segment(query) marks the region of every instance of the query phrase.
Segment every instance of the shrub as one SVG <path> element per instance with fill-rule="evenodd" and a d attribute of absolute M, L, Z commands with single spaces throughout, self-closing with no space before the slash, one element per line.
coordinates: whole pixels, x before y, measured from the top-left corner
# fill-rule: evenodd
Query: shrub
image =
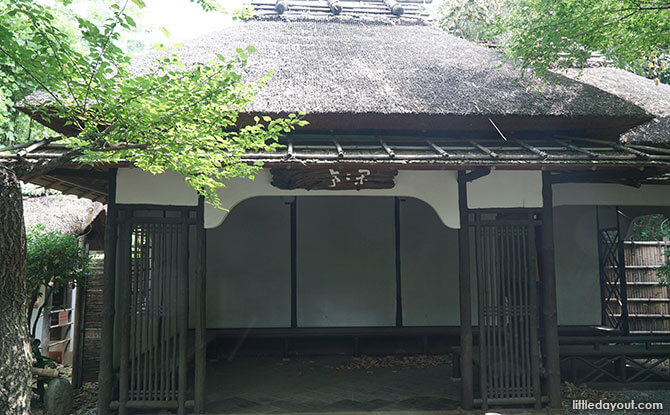
<path fill-rule="evenodd" d="M 88 276 L 90 272 L 90 258 L 85 249 L 80 247 L 76 235 L 65 235 L 59 232 L 45 232 L 43 227 L 37 226 L 29 229 L 27 233 L 27 281 L 26 285 L 28 305 L 28 319 L 29 325 L 32 318 L 34 306 L 40 297 L 48 298 L 54 293 L 72 283 L 76 284 Z M 35 337 L 37 318 L 30 331 L 31 337 Z M 38 311 L 38 316 L 44 313 L 45 301 Z"/>

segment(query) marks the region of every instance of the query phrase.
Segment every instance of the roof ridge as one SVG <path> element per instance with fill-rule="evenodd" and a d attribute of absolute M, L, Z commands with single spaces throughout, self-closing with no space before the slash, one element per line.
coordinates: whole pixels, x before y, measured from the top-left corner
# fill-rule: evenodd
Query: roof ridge
<path fill-rule="evenodd" d="M 414 19 L 428 19 L 429 15 L 423 7 L 424 4 L 430 4 L 432 0 L 351 0 L 250 0 L 247 4 L 253 11 L 253 17 L 280 16 L 290 15 L 295 16 L 316 15 L 324 17 L 354 16 L 358 17 L 367 16 L 378 18 L 399 19 L 409 18 Z"/>

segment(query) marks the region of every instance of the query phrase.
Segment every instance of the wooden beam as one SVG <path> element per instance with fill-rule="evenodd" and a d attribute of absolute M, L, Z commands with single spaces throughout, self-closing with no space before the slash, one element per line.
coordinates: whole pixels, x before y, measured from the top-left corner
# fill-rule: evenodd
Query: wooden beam
<path fill-rule="evenodd" d="M 460 224 L 459 235 L 459 288 L 460 310 L 460 342 L 461 398 L 461 409 L 466 410 L 472 410 L 474 404 L 473 399 L 473 344 L 471 298 L 470 259 L 469 224 L 467 201 L 467 182 L 464 171 L 458 171 L 458 187 Z"/>
<path fill-rule="evenodd" d="M 105 253 L 103 269 L 103 290 L 102 299 L 103 303 L 101 316 L 102 320 L 98 398 L 97 407 L 99 415 L 110 415 L 110 405 L 112 398 L 113 380 L 114 313 L 116 265 L 116 249 L 118 233 L 117 224 L 117 217 L 118 211 L 116 203 L 116 168 L 111 168 L 109 172 L 108 191 L 108 209 L 105 233 L 104 249 Z"/>
<path fill-rule="evenodd" d="M 293 140 L 289 138 L 288 141 L 287 149 L 287 153 L 285 157 L 287 159 L 292 159 L 295 157 L 294 150 L 294 145 Z"/>
<path fill-rule="evenodd" d="M 441 156 L 445 158 L 448 158 L 452 156 L 443 149 L 435 144 L 430 140 L 427 139 L 426 142 L 429 146 Z"/>
<path fill-rule="evenodd" d="M 331 13 L 332 13 L 336 15 L 340 14 L 342 11 L 342 5 L 341 5 L 339 0 L 328 0 L 328 5 L 330 9 Z"/>
<path fill-rule="evenodd" d="M 476 148 L 490 156 L 492 158 L 498 158 L 498 154 L 497 153 L 482 145 L 471 140 L 468 142 Z"/>
<path fill-rule="evenodd" d="M 389 156 L 391 158 L 395 158 L 396 155 L 389 145 L 382 139 L 379 139 L 380 143 L 383 148 Z"/>
<path fill-rule="evenodd" d="M 56 168 L 44 174 L 47 175 L 55 176 L 74 177 L 78 177 L 88 179 L 94 179 L 107 181 L 108 175 L 104 172 L 96 170 L 75 169 L 65 168 Z"/>
<path fill-rule="evenodd" d="M 336 148 L 338 155 L 339 158 L 343 158 L 344 156 L 344 152 L 342 147 L 338 140 L 334 138 L 333 141 L 336 147 Z"/>
<path fill-rule="evenodd" d="M 275 10 L 278 14 L 282 14 L 288 10 L 289 6 L 288 7 L 288 2 L 285 0 L 277 0 L 275 4 Z"/>
<path fill-rule="evenodd" d="M 206 385 L 206 351 L 207 347 L 206 330 L 206 270 L 207 266 L 206 243 L 206 233 L 204 225 L 204 206 L 205 202 L 203 196 L 199 196 L 196 214 L 196 223 L 195 227 L 196 239 L 196 265 L 195 274 L 196 278 L 195 289 L 196 322 L 195 329 L 195 380 L 194 384 L 195 394 L 195 403 L 194 410 L 195 414 L 202 414 L 206 409 L 206 397 L 205 393 Z"/>
<path fill-rule="evenodd" d="M 545 159 L 549 157 L 549 154 L 543 151 L 520 140 L 516 139 L 512 139 L 512 141 L 520 145 L 524 148 L 528 150 L 542 158 Z"/>
<path fill-rule="evenodd" d="M 559 349 L 557 315 L 556 284 L 554 249 L 553 210 L 553 200 L 552 183 L 549 171 L 542 173 L 542 197 L 543 201 L 542 216 L 542 229 L 541 242 L 542 262 L 541 266 L 542 274 L 541 279 L 542 289 L 545 351 L 546 355 L 546 363 L 547 393 L 549 397 L 549 407 L 557 409 L 561 408 L 561 390 Z"/>
<path fill-rule="evenodd" d="M 458 178 L 459 182 L 462 181 L 465 183 L 478 179 L 487 175 L 491 173 L 491 168 L 487 167 L 478 167 L 473 170 L 467 173 L 463 171 L 463 175 L 459 174 Z"/>
<path fill-rule="evenodd" d="M 403 6 L 399 4 L 396 0 L 383 0 L 385 4 L 392 14 L 397 15 L 395 16 L 400 16 L 404 14 L 404 10 Z"/>
<path fill-rule="evenodd" d="M 628 182 L 623 184 L 632 184 L 639 187 L 639 182 L 646 179 L 660 175 L 659 169 L 652 167 L 647 167 L 642 170 L 635 169 L 607 171 L 587 171 L 563 173 L 549 176 L 548 180 L 553 184 L 566 183 L 595 183 L 610 182 L 616 180 L 624 180 Z"/>
<path fill-rule="evenodd" d="M 556 139 L 553 140 L 557 142 L 557 143 L 567 148 L 572 150 L 586 155 L 590 158 L 594 159 L 600 157 L 600 155 L 595 153 L 588 150 L 583 149 L 577 146 L 571 144 L 562 140 Z"/>

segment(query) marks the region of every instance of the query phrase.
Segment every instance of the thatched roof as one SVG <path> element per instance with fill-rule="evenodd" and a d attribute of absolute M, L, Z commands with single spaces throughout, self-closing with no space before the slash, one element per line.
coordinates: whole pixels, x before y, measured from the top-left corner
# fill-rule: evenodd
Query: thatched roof
<path fill-rule="evenodd" d="M 642 108 L 656 118 L 627 132 L 622 135 L 622 140 L 631 143 L 665 144 L 670 145 L 670 85 L 657 82 L 651 79 L 645 78 L 630 72 L 615 68 L 607 67 L 595 67 L 578 70 L 572 69 L 567 71 L 566 75 L 574 79 L 587 83 L 624 99 Z"/>
<path fill-rule="evenodd" d="M 558 85 L 550 85 L 531 74 L 519 81 L 519 70 L 510 64 L 501 64 L 502 57 L 500 53 L 453 36 L 431 26 L 393 24 L 355 19 L 333 17 L 321 19 L 309 18 L 259 20 L 243 22 L 188 43 L 177 52 L 186 63 L 205 62 L 214 58 L 216 53 L 228 53 L 242 45 L 253 45 L 259 50 L 249 61 L 250 78 L 263 75 L 269 70 L 277 71 L 268 86 L 260 92 L 249 111 L 275 113 L 300 110 L 310 113 L 349 113 L 487 115 L 564 115 L 645 116 L 644 111 L 616 97 L 584 84 L 568 80 Z M 144 72 L 154 65 L 154 54 L 134 60 L 134 71 Z"/>
<path fill-rule="evenodd" d="M 185 43 L 183 49 L 174 51 L 187 65 L 216 59 L 216 52 L 230 56 L 236 48 L 252 44 L 259 51 L 249 59 L 248 77 L 255 80 L 273 69 L 276 73 L 248 108 L 248 112 L 270 114 L 305 111 L 312 125 L 305 129 L 339 129 L 364 130 L 379 129 L 445 131 L 484 131 L 488 134 L 497 134 L 489 121 L 491 117 L 504 132 L 512 134 L 516 131 L 563 131 L 573 129 L 590 130 L 585 134 L 602 138 L 612 138 L 651 118 L 643 109 L 592 86 L 557 75 L 550 83 L 529 73 L 521 80 L 519 68 L 504 62 L 501 53 L 450 35 L 435 27 L 391 21 L 387 19 L 357 18 L 344 16 L 291 18 L 276 17 L 239 22 L 213 34 Z M 134 58 L 132 71 L 139 74 L 150 70 L 155 63 L 156 53 Z"/>
<path fill-rule="evenodd" d="M 43 225 L 46 231 L 57 231 L 67 234 L 79 235 L 84 234 L 89 226 L 95 219 L 105 208 L 103 204 L 71 195 L 45 195 L 47 196 L 29 197 L 24 197 L 23 202 L 25 223 L 27 227 L 38 225 Z"/>

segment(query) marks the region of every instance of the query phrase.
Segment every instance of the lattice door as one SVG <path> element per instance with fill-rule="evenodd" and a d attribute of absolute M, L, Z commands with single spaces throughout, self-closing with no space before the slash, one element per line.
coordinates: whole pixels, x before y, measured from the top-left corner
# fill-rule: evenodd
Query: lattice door
<path fill-rule="evenodd" d="M 539 357 L 536 279 L 537 272 L 535 240 L 535 225 L 531 217 L 527 220 L 482 220 L 481 214 L 476 214 L 476 248 L 479 322 L 480 390 L 483 410 L 491 404 L 513 404 L 534 403 L 539 407 L 541 399 L 539 375 Z"/>
<path fill-rule="evenodd" d="M 184 211 L 167 216 L 165 212 L 159 213 L 164 217 L 129 217 L 120 226 L 120 270 L 121 336 L 119 402 L 120 412 L 125 412 L 125 407 L 158 408 L 176 408 L 183 412 L 186 405 L 188 297 L 188 243 L 190 212 Z"/>
<path fill-rule="evenodd" d="M 620 232 L 619 215 L 618 209 L 613 207 L 613 213 L 616 217 L 615 225 L 610 227 L 603 226 L 603 222 L 607 221 L 599 214 L 600 208 L 597 208 L 599 265 L 601 292 L 602 323 L 606 326 L 628 333 L 629 329 L 627 298 L 627 289 L 624 247 Z"/>

